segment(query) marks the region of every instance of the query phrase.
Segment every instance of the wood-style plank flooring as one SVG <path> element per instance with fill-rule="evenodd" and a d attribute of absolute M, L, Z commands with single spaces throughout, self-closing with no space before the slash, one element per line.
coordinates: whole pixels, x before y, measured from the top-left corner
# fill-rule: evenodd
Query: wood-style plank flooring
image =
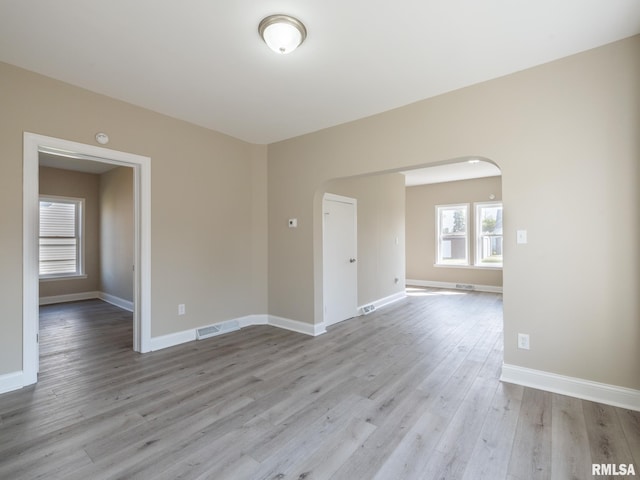
<path fill-rule="evenodd" d="M 640 476 L 640 413 L 499 382 L 503 345 L 501 295 L 428 289 L 413 289 L 408 299 L 329 328 L 327 333 L 315 338 L 267 326 L 256 326 L 213 338 L 143 355 L 132 352 L 132 315 L 98 300 L 41 307 L 41 370 L 38 385 L 0 396 L 0 479 L 179 479 L 466 479 L 591 479 L 591 463 L 633 464 Z"/>

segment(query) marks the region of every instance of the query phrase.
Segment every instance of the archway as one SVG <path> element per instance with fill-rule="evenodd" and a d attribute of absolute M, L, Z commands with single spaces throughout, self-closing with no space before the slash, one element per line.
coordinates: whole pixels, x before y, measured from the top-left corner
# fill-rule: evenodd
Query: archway
<path fill-rule="evenodd" d="M 361 221 L 371 220 L 376 214 L 366 210 L 382 204 L 388 206 L 390 197 L 385 196 L 384 189 L 402 188 L 405 196 L 408 188 L 421 188 L 420 185 L 458 185 L 457 191 L 463 190 L 476 180 L 497 177 L 497 181 L 485 183 L 489 186 L 484 196 L 477 192 L 471 192 L 470 197 L 465 199 L 472 210 L 469 221 L 474 222 L 476 213 L 472 206 L 488 202 L 496 203 L 502 201 L 501 170 L 495 162 L 480 156 L 468 156 L 450 160 L 355 176 L 334 179 L 326 182 L 316 191 L 314 201 L 314 276 L 315 324 L 324 326 L 324 289 L 322 247 L 322 198 L 325 193 L 330 193 L 358 198 L 359 211 L 358 246 L 359 257 L 369 249 L 369 266 L 367 258 L 358 258 L 359 277 L 359 306 L 361 311 L 370 306 L 378 307 L 402 298 L 404 294 L 405 281 L 410 280 L 413 285 L 446 288 L 457 288 L 499 293 L 503 291 L 502 266 L 477 265 L 472 254 L 467 268 L 439 266 L 441 272 L 450 271 L 449 280 L 434 278 L 413 278 L 406 274 L 412 271 L 407 265 L 406 242 L 411 241 L 398 229 L 397 212 L 388 212 L 373 221 L 386 226 L 394 225 L 385 231 L 361 230 Z M 424 177 L 419 183 L 398 187 L 398 182 L 384 180 L 392 176 L 398 177 L 401 173 L 405 175 L 432 177 L 428 182 Z M 377 271 L 370 263 L 380 258 L 396 258 L 396 265 L 378 266 Z M 396 246 L 401 243 L 403 247 L 402 265 L 398 265 Z M 386 246 L 384 251 L 365 245 L 368 241 Z M 433 233 L 431 237 L 433 248 L 429 247 L 432 258 L 431 265 L 433 271 L 435 246 Z M 471 228 L 468 248 L 474 248 L 476 239 Z M 402 228 L 406 230 L 407 211 L 403 210 Z M 371 285 L 379 279 L 376 273 L 387 276 L 376 285 Z M 430 206 L 431 224 L 433 229 L 434 206 Z M 482 281 L 483 277 L 495 280 Z"/>

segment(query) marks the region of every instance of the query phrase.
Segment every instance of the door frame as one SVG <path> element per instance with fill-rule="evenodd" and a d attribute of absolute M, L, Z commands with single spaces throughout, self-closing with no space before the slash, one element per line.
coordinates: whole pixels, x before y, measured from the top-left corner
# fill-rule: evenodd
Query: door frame
<path fill-rule="evenodd" d="M 354 236 L 355 245 L 353 246 L 355 258 L 357 259 L 357 199 L 353 198 L 325 192 L 322 198 L 322 227 L 323 275 L 323 294 L 322 317 L 324 325 L 330 326 L 331 324 L 327 323 L 326 299 L 327 299 L 327 266 L 328 258 L 326 248 L 325 202 L 330 201 L 339 202 L 353 205 L 354 209 L 354 213 L 353 226 L 355 235 Z M 356 283 L 355 288 L 356 296 L 354 304 L 354 315 L 356 315 L 358 311 L 357 284 L 357 264 L 356 266 Z"/>
<path fill-rule="evenodd" d="M 38 342 L 39 320 L 38 225 L 39 193 L 39 152 L 46 152 L 67 155 L 78 159 L 106 163 L 134 168 L 134 304 L 133 347 L 135 351 L 143 353 L 151 350 L 150 320 L 151 238 L 150 222 L 151 218 L 151 158 L 144 156 L 27 132 L 24 132 L 23 143 L 23 361 L 22 382 L 23 386 L 36 383 L 39 366 L 39 347 Z"/>

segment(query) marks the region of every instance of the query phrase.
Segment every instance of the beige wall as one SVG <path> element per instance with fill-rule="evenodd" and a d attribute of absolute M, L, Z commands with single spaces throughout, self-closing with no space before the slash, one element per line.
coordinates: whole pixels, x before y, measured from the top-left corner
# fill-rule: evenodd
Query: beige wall
<path fill-rule="evenodd" d="M 406 255 L 407 279 L 414 280 L 494 286 L 502 287 L 502 269 L 436 267 L 436 219 L 435 206 L 460 203 L 469 203 L 470 215 L 474 215 L 474 202 L 489 202 L 491 193 L 495 196 L 495 201 L 501 201 L 501 176 L 409 187 L 406 190 Z M 475 247 L 471 236 L 470 251 L 472 262 Z M 472 216 L 470 222 L 474 221 Z"/>
<path fill-rule="evenodd" d="M 98 199 L 99 183 L 99 175 L 47 167 L 39 167 L 39 194 L 44 195 L 53 195 L 80 198 L 84 199 L 84 269 L 87 278 L 77 279 L 47 280 L 39 281 L 39 296 L 44 297 L 97 291 L 100 279 L 99 268 L 99 203 Z"/>
<path fill-rule="evenodd" d="M 100 221 L 100 291 L 127 301 L 133 302 L 134 285 L 133 280 L 134 250 L 134 199 L 133 168 L 119 167 L 99 175 Z"/>
<path fill-rule="evenodd" d="M 258 311 L 264 313 L 268 312 L 268 211 L 266 146 L 254 146 L 250 152 L 251 164 L 251 176 L 247 181 L 251 181 L 251 257 L 251 275 L 248 282 L 245 278 L 245 286 L 248 287 L 247 296 Z"/>
<path fill-rule="evenodd" d="M 405 267 L 405 243 L 404 239 L 405 209 L 405 193 L 404 176 L 400 174 L 390 174 L 359 177 L 335 180 L 326 184 L 325 188 L 326 192 L 357 199 L 357 246 L 358 276 L 358 305 L 361 306 L 404 291 Z"/>
<path fill-rule="evenodd" d="M 250 314 L 267 312 L 266 282 L 253 280 L 266 278 L 267 256 L 258 244 L 267 245 L 265 210 L 265 188 L 252 190 L 252 186 L 266 183 L 266 147 L 252 145 L 210 130 L 164 116 L 8 65 L 0 64 L 0 203 L 13 207 L 2 209 L 0 217 L 0 312 L 0 374 L 20 371 L 22 367 L 22 176 L 24 131 L 95 145 L 95 132 L 106 132 L 110 138 L 109 148 L 151 157 L 151 335 L 155 337 Z M 176 310 L 179 303 L 186 303 L 187 315 L 178 317 Z"/>
<path fill-rule="evenodd" d="M 640 255 L 640 200 L 639 195 L 640 127 L 640 35 L 607 46 L 361 120 L 275 144 L 269 146 L 269 303 L 272 314 L 313 323 L 322 318 L 321 225 L 318 192 L 325 181 L 335 178 L 400 169 L 475 155 L 491 159 L 501 166 L 505 232 L 504 301 L 505 363 L 636 389 L 640 388 Z M 295 237 L 283 234 L 288 217 L 298 217 L 300 227 Z M 531 350 L 516 349 L 517 332 L 530 334 Z M 516 245 L 515 230 L 528 229 L 528 245 Z"/>
<path fill-rule="evenodd" d="M 5 206 L 0 215 L 0 375 L 22 369 L 22 138 L 25 131 L 91 144 L 98 130 L 110 134 L 110 148 L 151 157 L 151 299 L 152 337 L 253 313 L 271 314 L 312 323 L 322 317 L 321 194 L 327 180 L 376 172 L 389 172 L 478 154 L 494 161 L 502 168 L 505 233 L 504 297 L 505 361 L 510 364 L 638 389 L 640 385 L 640 254 L 640 188 L 640 36 L 361 120 L 264 147 L 244 142 L 0 63 L 0 202 Z M 516 333 L 531 335 L 531 351 L 516 350 Z M 515 229 L 528 229 L 529 244 L 515 245 Z M 295 235 L 287 235 L 287 217 L 300 220 Z M 177 317 L 177 303 L 187 304 L 187 316 Z M 268 211 L 268 231 L 263 214 Z"/>

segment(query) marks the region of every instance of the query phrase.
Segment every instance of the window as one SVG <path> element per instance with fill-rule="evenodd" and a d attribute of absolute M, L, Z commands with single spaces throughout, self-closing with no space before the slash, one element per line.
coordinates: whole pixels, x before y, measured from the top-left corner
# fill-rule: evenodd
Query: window
<path fill-rule="evenodd" d="M 436 206 L 437 224 L 437 264 L 442 265 L 469 265 L 468 218 L 468 212 L 469 208 L 468 204 L 460 204 L 458 205 L 446 205 Z"/>
<path fill-rule="evenodd" d="M 502 267 L 503 263 L 503 210 L 502 203 L 496 202 L 492 203 L 475 203 L 476 235 L 475 265 L 479 266 L 494 267 Z"/>
<path fill-rule="evenodd" d="M 39 273 L 41 279 L 79 276 L 83 275 L 82 254 L 82 225 L 83 199 L 47 196 L 41 196 L 39 206 Z"/>

